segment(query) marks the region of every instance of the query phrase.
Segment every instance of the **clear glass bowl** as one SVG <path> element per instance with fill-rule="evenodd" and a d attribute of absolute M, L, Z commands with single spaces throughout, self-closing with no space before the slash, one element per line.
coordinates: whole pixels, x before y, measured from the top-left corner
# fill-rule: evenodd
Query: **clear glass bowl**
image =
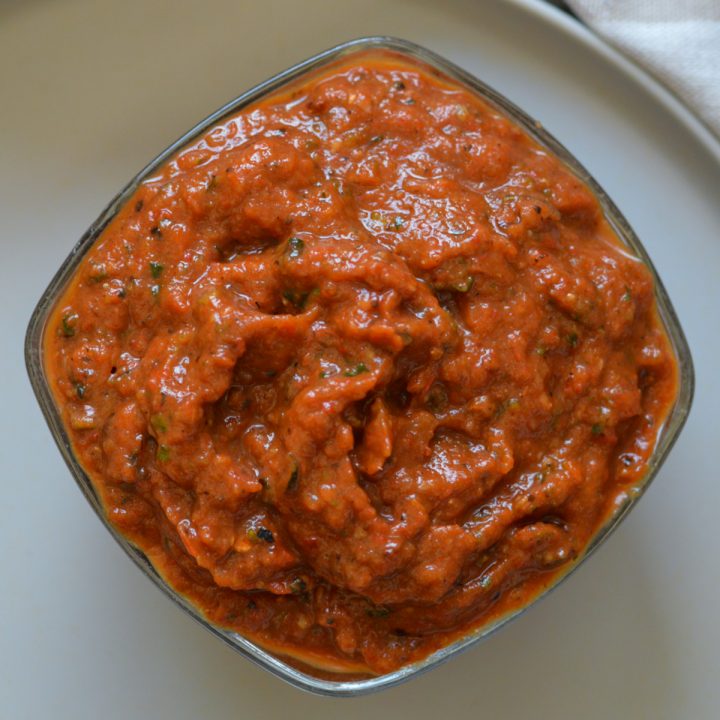
<path fill-rule="evenodd" d="M 389 687 L 425 672 L 476 644 L 522 613 L 572 573 L 608 537 L 639 499 L 657 473 L 683 427 L 691 406 L 694 387 L 694 373 L 689 347 L 669 298 L 643 246 L 617 207 L 576 158 L 537 122 L 497 92 L 457 66 L 422 47 L 406 41 L 387 37 L 370 37 L 343 43 L 292 67 L 239 96 L 202 121 L 162 152 L 122 189 L 84 234 L 63 263 L 38 302 L 29 323 L 25 345 L 26 365 L 35 394 L 53 436 L 79 487 L 107 529 L 138 567 L 174 602 L 212 633 L 250 660 L 298 688 L 329 696 L 356 696 Z M 654 277 L 656 298 L 660 315 L 679 365 L 679 385 L 677 399 L 661 432 L 644 479 L 600 529 L 580 559 L 529 604 L 480 627 L 422 660 L 384 675 L 358 678 L 316 670 L 272 653 L 238 634 L 209 622 L 201 612 L 165 582 L 144 554 L 117 532 L 108 521 L 97 493 L 75 455 L 49 384 L 43 357 L 44 333 L 54 307 L 88 250 L 138 186 L 178 151 L 217 124 L 251 104 L 350 55 L 371 50 L 388 50 L 435 69 L 496 107 L 523 128 L 540 144 L 556 155 L 585 183 L 594 191 L 611 226 L 630 251 L 647 265 Z"/>

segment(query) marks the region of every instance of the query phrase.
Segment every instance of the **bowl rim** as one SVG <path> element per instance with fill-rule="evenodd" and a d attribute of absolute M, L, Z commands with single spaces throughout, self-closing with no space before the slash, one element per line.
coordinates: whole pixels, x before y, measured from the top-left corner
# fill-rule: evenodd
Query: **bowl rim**
<path fill-rule="evenodd" d="M 599 184 L 578 160 L 538 122 L 498 92 L 460 67 L 420 45 L 391 36 L 370 36 L 343 42 L 300 62 L 245 91 L 196 124 L 155 157 L 121 189 L 76 243 L 42 294 L 30 318 L 26 332 L 24 351 L 26 368 L 35 395 L 51 434 L 79 488 L 105 527 L 130 558 L 167 597 L 206 629 L 252 662 L 298 688 L 315 694 L 339 697 L 359 696 L 397 685 L 443 663 L 482 641 L 527 611 L 561 584 L 610 536 L 651 484 L 683 428 L 691 408 L 695 384 L 693 362 L 686 338 L 666 290 L 647 252 L 623 215 Z M 168 584 L 145 555 L 125 538 L 110 524 L 98 495 L 75 455 L 50 388 L 43 361 L 44 338 L 48 320 L 62 294 L 87 252 L 141 183 L 181 149 L 230 116 L 302 78 L 320 72 L 346 57 L 373 51 L 389 51 L 436 70 L 461 87 L 472 92 L 516 123 L 538 143 L 557 157 L 594 192 L 612 229 L 631 253 L 647 266 L 653 276 L 658 313 L 678 363 L 678 390 L 676 400 L 660 433 L 644 476 L 598 530 L 580 557 L 528 603 L 477 628 L 419 661 L 385 674 L 359 679 L 328 679 L 300 669 L 241 635 L 216 625 L 205 618 L 197 608 Z"/>

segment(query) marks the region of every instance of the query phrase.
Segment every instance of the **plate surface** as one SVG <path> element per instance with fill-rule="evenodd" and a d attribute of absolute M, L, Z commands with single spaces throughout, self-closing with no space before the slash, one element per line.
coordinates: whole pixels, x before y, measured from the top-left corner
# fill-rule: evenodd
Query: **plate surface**
<path fill-rule="evenodd" d="M 191 3 L 131 0 L 124 4 L 37 0 L 0 8 L 0 85 L 4 90 L 0 152 L 0 221 L 6 257 L 0 270 L 6 322 L 5 351 L 0 360 L 6 387 L 2 412 L 2 468 L 8 491 L 0 537 L 6 550 L 6 589 L 1 601 L 0 705 L 13 717 L 233 716 L 332 717 L 341 709 L 350 718 L 390 712 L 437 718 L 451 697 L 454 716 L 526 717 L 532 711 L 554 717 L 713 717 L 720 700 L 716 679 L 720 650 L 720 627 L 715 610 L 720 587 L 720 565 L 710 544 L 720 492 L 708 449 L 718 442 L 716 409 L 720 404 L 720 384 L 712 380 L 718 352 L 720 241 L 720 147 L 677 103 L 570 20 L 539 3 L 406 0 L 271 2 L 219 2 L 211 12 Z M 697 398 L 685 432 L 642 504 L 594 559 L 553 596 L 495 638 L 417 682 L 362 700 L 329 702 L 301 695 L 241 660 L 176 611 L 123 558 L 78 494 L 44 427 L 22 369 L 22 336 L 32 305 L 75 240 L 117 189 L 162 147 L 212 109 L 263 78 L 324 47 L 357 35 L 395 34 L 429 46 L 488 82 L 535 116 L 569 147 L 608 190 L 648 248 L 673 300 L 693 350 L 697 376 Z"/>

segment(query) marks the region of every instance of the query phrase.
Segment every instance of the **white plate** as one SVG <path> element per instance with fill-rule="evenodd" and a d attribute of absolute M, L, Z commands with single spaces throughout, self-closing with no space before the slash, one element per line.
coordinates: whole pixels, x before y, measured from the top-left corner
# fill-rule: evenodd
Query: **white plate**
<path fill-rule="evenodd" d="M 315 718 L 405 717 L 602 718 L 716 718 L 720 700 L 720 623 L 716 612 L 720 583 L 715 530 L 720 491 L 713 451 L 719 443 L 720 383 L 713 379 L 720 350 L 720 145 L 674 99 L 573 21 L 541 3 L 468 0 L 305 0 L 199 3 L 162 1 L 37 0 L 0 5 L 0 236 L 5 256 L 0 267 L 4 338 L 0 360 L 3 499 L 0 544 L 4 548 L 0 619 L 0 709 L 8 718 L 247 717 Z M 419 680 L 377 696 L 350 701 L 329 701 L 300 694 L 233 654 L 169 604 L 124 557 L 94 517 L 64 467 L 31 395 L 21 362 L 22 336 L 31 308 L 69 248 L 114 192 L 162 147 L 218 105 L 277 70 L 341 40 L 368 34 L 394 34 L 426 45 L 472 71 L 540 119 L 597 177 L 633 224 L 663 276 L 693 350 L 697 377 L 696 404 L 677 446 L 639 507 L 596 556 L 557 592 L 495 638 Z"/>

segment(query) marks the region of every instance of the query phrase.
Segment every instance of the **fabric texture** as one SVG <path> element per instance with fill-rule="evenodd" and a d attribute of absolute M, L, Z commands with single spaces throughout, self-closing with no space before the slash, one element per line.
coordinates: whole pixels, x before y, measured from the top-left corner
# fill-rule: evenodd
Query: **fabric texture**
<path fill-rule="evenodd" d="M 647 69 L 679 96 L 705 123 L 720 138 L 720 0 L 565 0 L 566 5 L 582 20 L 606 39 Z"/>

